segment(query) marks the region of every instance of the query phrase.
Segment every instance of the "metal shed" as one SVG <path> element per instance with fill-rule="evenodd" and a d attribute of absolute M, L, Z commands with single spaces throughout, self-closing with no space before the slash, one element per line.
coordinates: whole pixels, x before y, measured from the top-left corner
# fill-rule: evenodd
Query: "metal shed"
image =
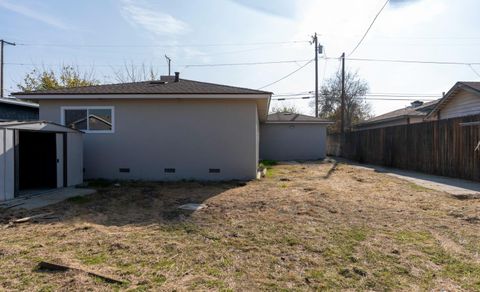
<path fill-rule="evenodd" d="M 13 121 L 9 122 L 0 122 L 0 201 L 9 200 L 19 196 L 36 193 L 52 189 L 77 185 L 83 182 L 83 141 L 82 132 L 47 121 Z"/>

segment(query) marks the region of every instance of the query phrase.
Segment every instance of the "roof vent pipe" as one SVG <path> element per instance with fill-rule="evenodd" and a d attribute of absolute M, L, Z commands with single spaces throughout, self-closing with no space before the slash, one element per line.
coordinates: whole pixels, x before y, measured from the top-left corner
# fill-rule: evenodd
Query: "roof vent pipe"
<path fill-rule="evenodd" d="M 179 74 L 179 72 L 175 72 L 175 77 L 174 82 L 179 82 L 180 77 L 179 79 L 180 72 Z"/>

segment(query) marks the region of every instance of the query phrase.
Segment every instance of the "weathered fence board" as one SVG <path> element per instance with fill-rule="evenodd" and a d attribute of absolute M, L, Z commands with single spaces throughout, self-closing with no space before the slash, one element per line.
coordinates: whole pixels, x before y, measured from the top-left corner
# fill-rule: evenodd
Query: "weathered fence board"
<path fill-rule="evenodd" d="M 480 139 L 480 126 L 460 126 L 461 123 L 480 121 L 480 115 L 406 125 L 396 126 L 345 133 L 343 138 L 338 134 L 329 135 L 327 141 L 327 155 L 340 156 L 363 163 L 368 163 L 410 170 L 439 175 L 480 181 L 480 151 L 474 151 Z"/>

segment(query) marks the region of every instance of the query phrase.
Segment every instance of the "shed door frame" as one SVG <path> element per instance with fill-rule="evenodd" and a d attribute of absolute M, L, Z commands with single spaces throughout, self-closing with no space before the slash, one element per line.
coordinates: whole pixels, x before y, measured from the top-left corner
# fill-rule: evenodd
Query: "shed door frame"
<path fill-rule="evenodd" d="M 61 132 L 40 131 L 30 130 L 23 130 L 15 129 L 13 133 L 14 147 L 13 146 L 14 154 L 14 197 L 18 197 L 19 193 L 19 135 L 20 131 L 25 132 L 33 132 L 56 133 L 56 148 L 55 152 L 57 153 L 56 162 L 57 168 L 56 178 L 57 176 L 57 188 L 67 187 L 68 172 L 67 163 L 68 158 L 67 155 L 68 148 L 67 147 L 67 133 Z M 59 146 L 61 146 L 61 151 L 58 151 Z M 61 158 L 58 157 L 59 153 L 61 153 Z M 59 167 L 59 163 L 61 163 L 61 167 Z M 61 171 L 61 175 L 59 175 L 59 171 Z"/>

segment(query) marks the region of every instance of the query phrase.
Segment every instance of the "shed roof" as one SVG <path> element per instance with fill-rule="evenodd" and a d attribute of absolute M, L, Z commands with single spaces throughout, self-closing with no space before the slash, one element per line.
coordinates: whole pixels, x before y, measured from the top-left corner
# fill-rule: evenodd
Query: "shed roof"
<path fill-rule="evenodd" d="M 27 107 L 34 108 L 39 108 L 39 105 L 36 103 L 29 102 L 18 100 L 14 98 L 7 98 L 3 97 L 5 98 L 0 98 L 0 103 L 14 105 Z"/>
<path fill-rule="evenodd" d="M 0 129 L 11 129 L 22 130 L 39 131 L 48 132 L 67 133 L 69 132 L 82 133 L 81 131 L 64 126 L 53 122 L 47 121 L 4 121 L 0 123 Z"/>
<path fill-rule="evenodd" d="M 175 83 L 175 76 L 162 76 L 160 80 L 113 84 L 109 84 L 88 86 L 84 86 L 69 88 L 63 88 L 25 92 L 17 92 L 12 94 L 19 97 L 27 95 L 31 96 L 52 95 L 101 95 L 106 94 L 110 95 L 119 94 L 166 94 L 170 95 L 175 94 L 270 94 L 270 92 L 239 87 L 209 83 L 184 79 L 180 79 Z"/>
<path fill-rule="evenodd" d="M 426 118 L 428 119 L 436 114 L 440 110 L 445 107 L 446 104 L 459 92 L 463 90 L 466 90 L 480 97 L 480 82 L 471 82 L 459 81 L 446 93 L 444 97 L 440 99 L 438 103 L 429 113 Z"/>
<path fill-rule="evenodd" d="M 325 119 L 299 114 L 288 112 L 276 112 L 278 113 L 269 114 L 267 118 L 267 123 L 309 123 L 332 124 L 333 122 Z"/>

